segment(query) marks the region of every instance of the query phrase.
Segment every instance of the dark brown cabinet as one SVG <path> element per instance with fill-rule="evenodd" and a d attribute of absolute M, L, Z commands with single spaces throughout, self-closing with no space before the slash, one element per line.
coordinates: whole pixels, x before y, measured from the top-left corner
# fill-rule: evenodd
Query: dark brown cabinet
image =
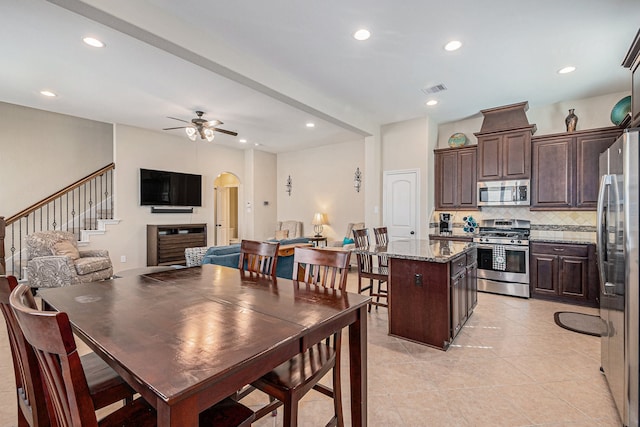
<path fill-rule="evenodd" d="M 595 210 L 596 206 L 599 183 L 599 155 L 610 146 L 622 132 L 619 128 L 612 127 L 599 129 L 532 137 L 532 173 L 531 210 L 557 210 L 568 209 Z"/>
<path fill-rule="evenodd" d="M 632 74 L 631 85 L 631 102 L 632 100 L 631 116 L 629 120 L 631 127 L 640 127 L 640 29 L 636 35 L 623 61 L 623 66 L 630 69 Z"/>
<path fill-rule="evenodd" d="M 455 257 L 449 263 L 442 263 L 396 258 L 390 258 L 390 283 L 389 334 L 438 348 L 446 349 L 472 313 L 477 301 L 476 266 L 476 250 Z"/>
<path fill-rule="evenodd" d="M 525 129 L 486 135 L 478 134 L 478 170 L 477 178 L 479 181 L 526 179 L 530 178 L 531 128 Z"/>
<path fill-rule="evenodd" d="M 530 280 L 532 297 L 539 297 L 583 304 L 597 305 L 598 297 L 597 283 L 598 279 L 595 263 L 595 245 L 591 244 L 587 245 L 543 243 L 532 243 L 530 259 Z"/>
<path fill-rule="evenodd" d="M 147 266 L 166 265 L 184 265 L 186 262 L 184 252 L 185 248 L 192 247 L 201 247 L 207 245 L 207 228 L 206 224 L 181 224 L 177 225 L 147 225 Z"/>
<path fill-rule="evenodd" d="M 476 180 L 477 150 L 476 146 L 471 147 L 455 148 L 434 150 L 435 156 L 435 189 L 436 209 L 441 209 L 462 208 L 473 209 L 477 207 L 476 196 Z"/>

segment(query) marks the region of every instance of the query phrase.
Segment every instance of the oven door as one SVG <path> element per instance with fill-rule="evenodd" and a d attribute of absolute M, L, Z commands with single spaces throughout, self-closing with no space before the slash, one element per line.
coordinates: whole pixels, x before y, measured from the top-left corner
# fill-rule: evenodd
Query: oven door
<path fill-rule="evenodd" d="M 477 244 L 478 264 L 477 277 L 496 281 L 529 284 L 529 246 L 507 245 Z M 504 257 L 502 257 L 502 248 L 504 248 Z"/>

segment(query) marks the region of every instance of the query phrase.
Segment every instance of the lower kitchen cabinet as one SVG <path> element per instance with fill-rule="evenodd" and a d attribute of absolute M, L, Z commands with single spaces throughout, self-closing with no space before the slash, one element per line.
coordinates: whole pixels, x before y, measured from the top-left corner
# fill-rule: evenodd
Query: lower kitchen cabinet
<path fill-rule="evenodd" d="M 530 259 L 530 281 L 532 297 L 551 299 L 572 303 L 598 306 L 598 281 L 595 257 L 595 245 L 591 244 L 537 243 L 532 243 Z"/>

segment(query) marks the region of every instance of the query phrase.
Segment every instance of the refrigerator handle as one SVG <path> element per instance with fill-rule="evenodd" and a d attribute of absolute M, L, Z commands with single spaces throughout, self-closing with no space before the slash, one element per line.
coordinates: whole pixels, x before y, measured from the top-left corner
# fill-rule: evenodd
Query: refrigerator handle
<path fill-rule="evenodd" d="M 600 282 L 601 292 L 606 295 L 605 283 L 607 283 L 606 270 L 605 271 L 604 257 L 607 241 L 604 235 L 607 228 L 607 217 L 604 205 L 605 194 L 607 193 L 607 188 L 611 186 L 611 175 L 604 175 L 601 177 L 597 205 L 597 239 L 596 243 L 597 251 L 597 259 L 600 276 Z"/>

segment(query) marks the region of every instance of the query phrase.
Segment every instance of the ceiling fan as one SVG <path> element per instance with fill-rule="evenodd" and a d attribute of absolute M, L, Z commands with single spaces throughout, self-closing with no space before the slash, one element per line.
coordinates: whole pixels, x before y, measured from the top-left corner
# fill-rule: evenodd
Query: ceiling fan
<path fill-rule="evenodd" d="M 184 129 L 188 137 L 193 141 L 195 141 L 198 135 L 203 139 L 205 139 L 210 142 L 214 139 L 214 131 L 223 133 L 234 136 L 237 136 L 237 132 L 230 131 L 216 127 L 224 122 L 217 120 L 207 120 L 202 117 L 205 113 L 201 111 L 195 111 L 197 117 L 192 119 L 191 122 L 173 117 L 167 117 L 171 119 L 180 121 L 189 124 L 186 126 L 172 127 L 162 129 L 165 130 Z"/>

